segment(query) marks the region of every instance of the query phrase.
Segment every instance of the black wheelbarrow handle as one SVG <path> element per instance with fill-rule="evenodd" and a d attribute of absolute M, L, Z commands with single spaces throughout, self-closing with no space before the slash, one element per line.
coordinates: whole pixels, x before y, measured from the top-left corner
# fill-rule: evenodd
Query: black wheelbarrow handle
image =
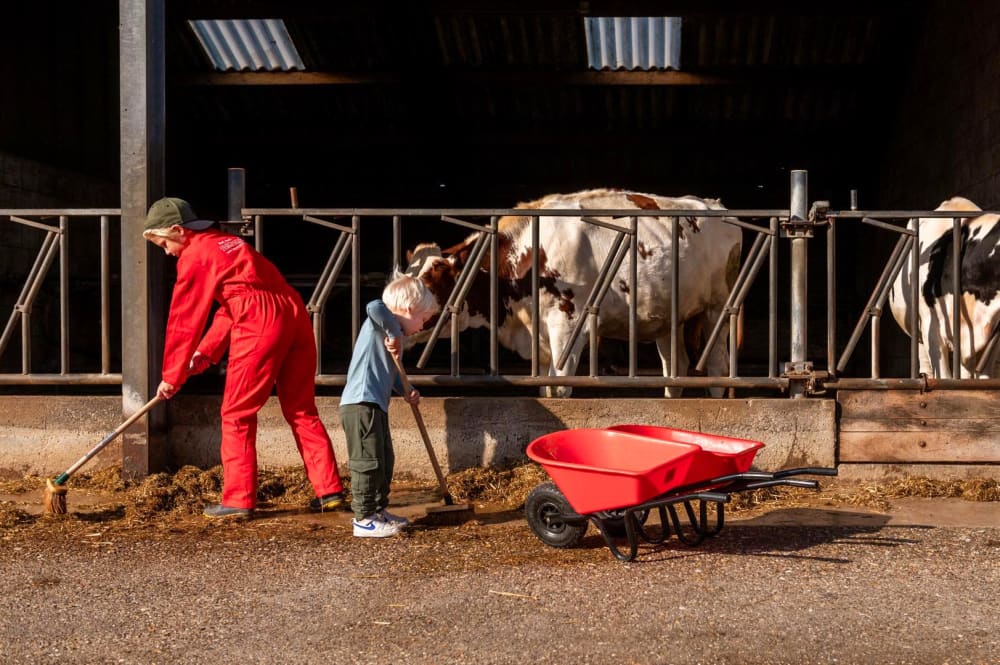
<path fill-rule="evenodd" d="M 782 478 L 797 475 L 810 475 L 833 476 L 837 476 L 839 471 L 835 468 L 817 467 L 806 467 L 779 471 L 772 474 L 774 478 Z"/>
<path fill-rule="evenodd" d="M 779 479 L 774 479 L 756 482 L 750 482 L 743 485 L 738 491 L 758 489 L 766 487 L 779 486 L 788 486 L 815 489 L 819 488 L 818 481 L 801 479 Z"/>

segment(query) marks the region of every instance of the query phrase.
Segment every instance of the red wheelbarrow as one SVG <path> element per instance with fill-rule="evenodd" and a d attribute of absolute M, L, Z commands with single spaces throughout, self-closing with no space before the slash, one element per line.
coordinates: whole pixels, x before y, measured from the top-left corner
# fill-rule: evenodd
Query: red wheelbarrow
<path fill-rule="evenodd" d="M 672 529 L 682 543 L 693 546 L 719 533 L 724 525 L 724 507 L 733 493 L 777 485 L 818 488 L 817 481 L 793 477 L 801 475 L 837 476 L 837 469 L 813 467 L 770 472 L 749 471 L 756 453 L 765 445 L 761 442 L 677 429 L 642 425 L 618 425 L 604 429 L 588 428 L 561 430 L 540 437 L 527 446 L 527 456 L 541 465 L 553 480 L 533 488 L 524 505 L 529 525 L 542 542 L 556 548 L 572 547 L 580 541 L 591 522 L 598 528 L 614 557 L 625 562 L 636 558 L 640 541 L 655 544 L 665 541 Z M 658 511 L 662 530 L 654 535 L 643 527 L 653 509 Z M 677 511 L 678 504 L 684 507 L 689 523 L 684 526 Z M 624 551 L 618 544 L 624 537 L 628 547 Z M 714 507 L 714 524 L 709 515 L 709 506 Z"/>

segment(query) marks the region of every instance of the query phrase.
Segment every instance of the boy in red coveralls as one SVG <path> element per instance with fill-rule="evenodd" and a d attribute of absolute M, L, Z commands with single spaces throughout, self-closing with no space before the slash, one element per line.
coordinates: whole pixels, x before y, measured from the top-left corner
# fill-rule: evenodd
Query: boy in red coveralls
<path fill-rule="evenodd" d="M 213 221 L 198 219 L 187 202 L 177 198 L 161 198 L 151 206 L 142 236 L 177 259 L 177 273 L 167 325 L 162 376 L 156 395 L 169 400 L 191 375 L 199 373 L 220 360 L 228 346 L 229 360 L 221 409 L 223 485 L 222 503 L 205 507 L 204 514 L 209 517 L 250 517 L 256 505 L 257 481 L 256 443 L 257 415 L 275 386 L 283 414 L 290 426 L 316 496 L 309 504 L 314 511 L 334 508 L 345 500 L 330 439 L 316 409 L 314 380 L 317 358 L 311 321 L 300 295 L 286 282 L 275 266 L 241 239 L 219 229 Z M 214 301 L 220 305 L 208 331 L 202 336 Z"/>

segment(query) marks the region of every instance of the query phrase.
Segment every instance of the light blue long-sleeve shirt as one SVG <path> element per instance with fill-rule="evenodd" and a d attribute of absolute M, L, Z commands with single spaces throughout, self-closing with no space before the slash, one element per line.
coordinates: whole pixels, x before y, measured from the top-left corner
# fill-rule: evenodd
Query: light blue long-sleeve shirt
<path fill-rule="evenodd" d="M 370 302 L 367 306 L 367 318 L 361 327 L 354 348 L 345 385 L 340 402 L 341 405 L 369 402 L 377 404 L 387 413 L 392 390 L 402 393 L 402 386 L 397 369 L 384 343 L 386 337 L 394 339 L 403 337 L 403 333 L 398 320 L 381 300 L 377 299 Z"/>

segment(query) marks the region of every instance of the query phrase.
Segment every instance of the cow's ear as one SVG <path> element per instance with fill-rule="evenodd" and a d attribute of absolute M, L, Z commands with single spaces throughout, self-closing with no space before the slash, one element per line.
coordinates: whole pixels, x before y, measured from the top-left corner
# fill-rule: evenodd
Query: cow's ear
<path fill-rule="evenodd" d="M 471 251 L 471 245 L 466 244 L 452 254 L 451 259 L 454 265 L 459 268 L 463 267 L 468 261 Z"/>

